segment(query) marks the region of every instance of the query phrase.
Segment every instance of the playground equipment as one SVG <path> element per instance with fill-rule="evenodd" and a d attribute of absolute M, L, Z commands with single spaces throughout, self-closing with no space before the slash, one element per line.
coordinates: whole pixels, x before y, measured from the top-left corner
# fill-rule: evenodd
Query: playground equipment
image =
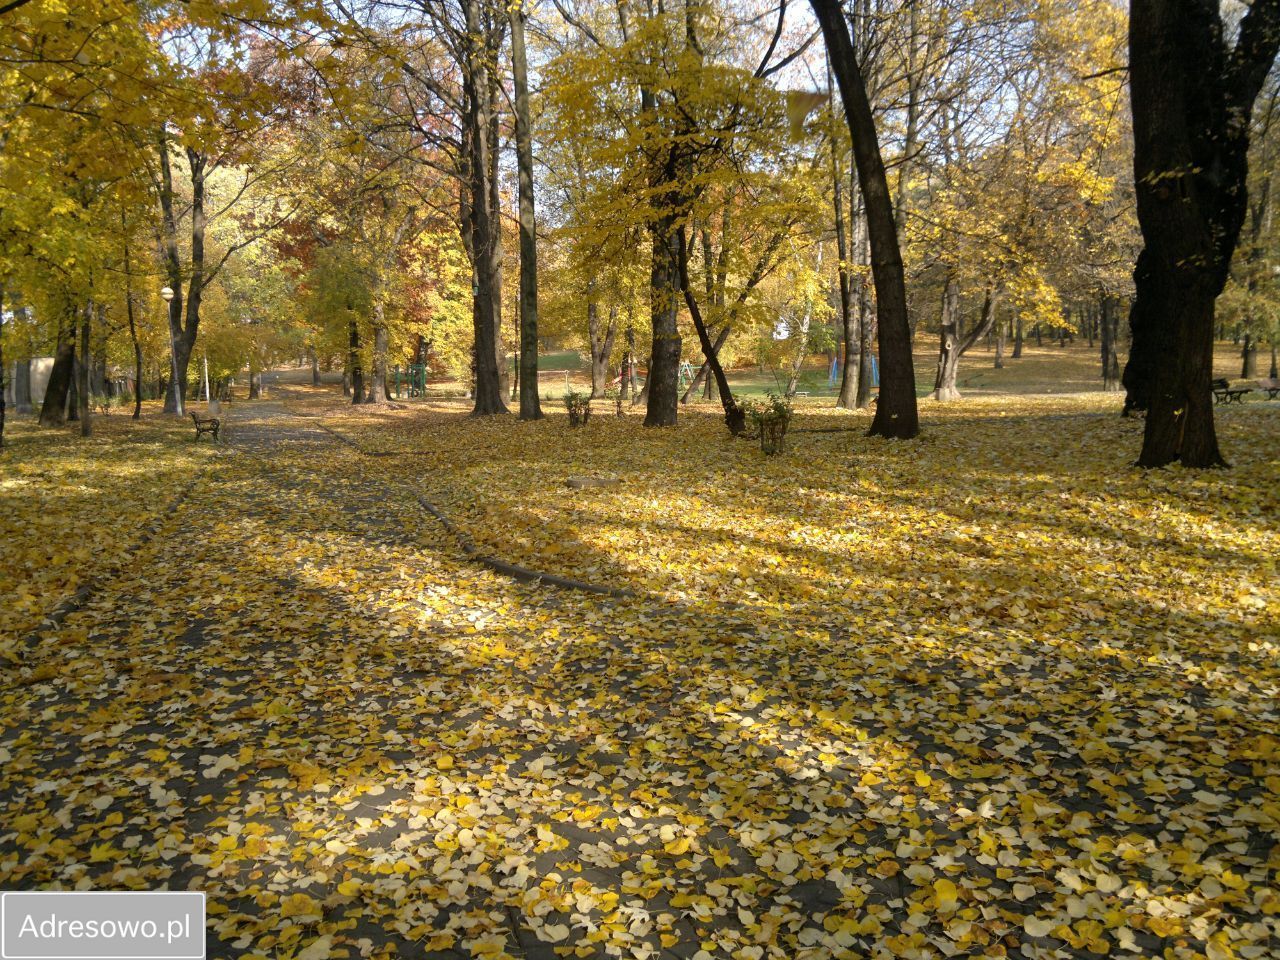
<path fill-rule="evenodd" d="M 409 397 L 420 397 L 425 396 L 426 386 L 426 366 L 422 364 L 411 364 L 403 369 L 397 364 L 392 370 L 396 399 L 402 398 L 402 387 L 407 390 Z"/>

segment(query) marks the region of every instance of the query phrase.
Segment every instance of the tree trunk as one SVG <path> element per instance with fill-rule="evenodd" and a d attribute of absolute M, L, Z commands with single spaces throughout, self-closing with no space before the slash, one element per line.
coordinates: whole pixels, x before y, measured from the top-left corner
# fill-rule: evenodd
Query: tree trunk
<path fill-rule="evenodd" d="M 350 397 L 352 393 L 350 372 L 344 369 L 342 376 L 342 391 L 344 397 Z"/>
<path fill-rule="evenodd" d="M 13 387 L 15 412 L 19 414 L 29 414 L 33 412 L 33 404 L 31 391 L 30 360 L 15 363 Z"/>
<path fill-rule="evenodd" d="M 68 400 L 75 364 L 75 321 L 74 308 L 69 306 L 60 322 L 54 361 L 47 384 L 39 418 L 39 425 L 47 427 L 60 427 L 65 424 Z"/>
<path fill-rule="evenodd" d="M 785 392 L 787 399 L 793 398 L 798 387 L 801 372 L 807 355 L 809 344 L 809 337 L 812 315 L 812 302 L 806 297 L 800 328 L 800 341 L 794 357 Z M 816 270 L 820 275 L 823 261 L 823 247 L 820 242 L 817 247 L 817 258 Z"/>
<path fill-rule="evenodd" d="M 363 404 L 365 400 L 365 387 L 361 353 L 361 339 L 358 325 L 353 315 L 349 320 L 348 331 L 349 335 L 348 368 L 350 379 L 352 404 Z"/>
<path fill-rule="evenodd" d="M 467 194 L 465 232 L 473 269 L 473 315 L 475 374 L 473 416 L 481 416 L 508 413 L 503 396 L 499 354 L 501 347 L 501 253 L 495 204 L 497 184 L 493 182 L 494 162 L 491 139 L 491 109 L 490 52 L 482 30 L 479 0 L 462 0 L 467 30 L 463 79 L 466 107 L 464 116 L 465 178 L 462 188 Z"/>
<path fill-rule="evenodd" d="M 745 424 L 745 412 L 739 407 L 730 390 L 725 373 L 718 359 L 716 349 L 711 341 L 689 281 L 688 266 L 688 253 L 685 229 L 682 225 L 677 232 L 677 261 L 680 286 L 700 341 L 706 361 L 716 381 L 724 411 L 726 424 L 732 435 L 737 436 L 743 431 Z"/>
<path fill-rule="evenodd" d="M 1104 295 L 1100 303 L 1100 335 L 1103 390 L 1108 393 L 1120 390 L 1120 370 L 1116 347 L 1118 328 L 1118 309 L 1114 298 Z"/>
<path fill-rule="evenodd" d="M 538 352 L 537 257 L 533 157 L 525 43 L 525 4 L 519 3 L 508 7 L 511 33 L 516 148 L 518 177 L 520 269 L 519 416 L 520 420 L 536 420 L 542 418 L 538 390 Z"/>
<path fill-rule="evenodd" d="M 1252 379 L 1257 377 L 1257 341 L 1246 331 L 1242 352 L 1241 378 L 1246 379 Z"/>
<path fill-rule="evenodd" d="M 635 336 L 634 329 L 629 323 L 625 336 L 626 346 L 620 372 L 620 391 L 621 399 L 625 402 L 631 395 L 633 403 L 637 401 L 636 395 L 635 354 Z"/>
<path fill-rule="evenodd" d="M 1012 353 L 1011 355 L 1012 359 L 1018 359 L 1022 357 L 1024 337 L 1024 329 L 1023 320 L 1020 312 L 1015 319 L 1014 342 Z"/>
<path fill-rule="evenodd" d="M 704 398 L 710 398 L 711 381 L 708 377 L 709 369 L 709 362 L 705 358 L 693 380 L 687 388 L 681 398 L 681 404 L 687 404 L 695 393 L 705 385 Z M 725 323 L 717 333 L 713 346 L 713 352 L 718 360 L 719 354 L 731 331 L 732 327 L 731 323 Z"/>
<path fill-rule="evenodd" d="M 385 308 L 381 298 L 377 298 L 373 307 L 373 322 L 374 342 L 372 375 L 365 399 L 365 404 L 382 405 L 387 402 L 387 357 L 389 346 L 387 329 L 385 323 Z"/>
<path fill-rule="evenodd" d="M 608 365 L 613 349 L 616 337 L 617 321 L 617 305 L 611 305 L 607 324 L 602 332 L 600 326 L 597 303 L 593 300 L 588 300 L 588 320 L 591 360 L 592 394 L 594 398 L 604 397 L 608 384 Z"/>
<path fill-rule="evenodd" d="M 996 349 L 994 361 L 994 369 L 1003 369 L 1006 344 L 1007 320 L 1001 320 L 996 325 Z"/>
<path fill-rule="evenodd" d="M 91 300 L 81 309 L 80 328 L 79 362 L 76 366 L 77 380 L 76 386 L 77 398 L 77 411 L 80 424 L 80 433 L 83 438 L 92 435 L 91 414 L 91 379 L 92 365 L 90 353 L 91 329 L 94 305 Z"/>
<path fill-rule="evenodd" d="M 652 229 L 650 285 L 650 302 L 652 333 L 651 353 L 644 391 L 647 398 L 644 426 L 675 426 L 677 419 L 681 341 L 677 321 L 677 278 L 678 242 L 673 222 L 664 217 Z"/>
<path fill-rule="evenodd" d="M 958 327 L 959 307 L 959 285 L 954 276 L 948 276 L 944 286 L 939 320 L 940 334 L 939 356 L 932 399 L 944 402 L 960 399 L 956 383 L 960 353 L 960 340 Z"/>
<path fill-rule="evenodd" d="M 317 355 L 314 349 L 311 349 L 309 358 L 311 369 L 311 378 L 312 386 L 317 387 L 322 385 L 321 374 Z"/>
<path fill-rule="evenodd" d="M 872 343 L 875 338 L 875 314 L 872 308 L 872 293 L 870 283 L 864 278 L 858 283 L 858 304 L 859 370 L 856 388 L 856 409 L 865 409 L 870 406 L 874 375 Z"/>
<path fill-rule="evenodd" d="M 134 420 L 140 419 L 142 400 L 143 368 L 143 353 L 137 333 L 134 305 L 131 291 L 127 285 L 126 290 L 126 309 L 131 342 L 134 356 L 135 375 L 134 380 L 134 410 L 132 416 Z"/>
<path fill-rule="evenodd" d="M 1278 370 L 1277 344 L 1274 338 L 1270 341 L 1270 361 L 1269 378 L 1274 379 L 1280 378 L 1280 370 Z"/>
<path fill-rule="evenodd" d="M 831 147 L 831 158 L 835 230 L 838 261 L 837 268 L 841 341 L 844 351 L 840 388 L 836 402 L 838 408 L 852 409 L 856 406 L 857 376 L 853 363 L 857 327 L 853 310 L 851 278 L 848 270 L 851 246 L 846 235 L 843 192 L 843 174 L 839 159 L 844 145 L 838 146 L 833 136 Z M 827 67 L 827 82 L 830 95 L 830 106 L 834 115 L 835 105 L 834 101 L 835 91 L 828 60 Z M 852 246 L 860 249 L 859 220 L 855 218 L 853 227 L 855 236 Z"/>
<path fill-rule="evenodd" d="M 919 435 L 919 425 L 904 274 L 893 208 L 873 115 L 862 72 L 855 54 L 840 0 L 810 0 L 823 33 L 844 104 L 866 213 L 876 294 L 879 335 L 880 383 L 879 400 L 869 435 L 906 439 Z"/>
<path fill-rule="evenodd" d="M 1130 13 L 1129 54 L 1137 211 L 1145 245 L 1134 270 L 1136 297 L 1129 317 L 1133 338 L 1125 373 L 1126 409 L 1147 409 L 1140 466 L 1155 467 L 1178 461 L 1189 467 L 1225 466 L 1215 432 L 1211 392 L 1215 300 L 1224 286 L 1246 213 L 1249 129 L 1254 101 L 1280 47 L 1280 0 L 1256 0 L 1240 22 L 1234 48 L 1228 46 L 1218 6 L 1205 0 L 1133 0 Z"/>

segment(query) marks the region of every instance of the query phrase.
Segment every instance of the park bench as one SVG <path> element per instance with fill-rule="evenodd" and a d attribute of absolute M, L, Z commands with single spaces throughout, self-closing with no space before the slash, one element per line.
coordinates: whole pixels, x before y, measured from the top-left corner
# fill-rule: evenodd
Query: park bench
<path fill-rule="evenodd" d="M 1259 390 L 1266 391 L 1268 400 L 1276 399 L 1280 392 L 1280 379 L 1271 378 L 1257 380 Z"/>
<path fill-rule="evenodd" d="M 1254 390 L 1253 385 L 1234 386 L 1225 378 L 1212 380 L 1211 386 L 1215 402 L 1219 404 L 1242 403 L 1243 397 Z"/>
<path fill-rule="evenodd" d="M 194 411 L 191 416 L 195 425 L 197 443 L 203 434 L 210 433 L 215 440 L 219 439 L 220 419 L 216 418 L 200 418 Z"/>

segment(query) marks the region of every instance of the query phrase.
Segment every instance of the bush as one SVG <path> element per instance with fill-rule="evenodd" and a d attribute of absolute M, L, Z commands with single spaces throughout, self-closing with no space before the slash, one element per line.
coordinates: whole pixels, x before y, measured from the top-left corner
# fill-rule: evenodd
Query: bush
<path fill-rule="evenodd" d="M 744 410 L 748 419 L 755 424 L 760 439 L 762 451 L 769 456 L 783 452 L 785 448 L 785 437 L 793 411 L 790 401 L 777 394 L 769 393 L 766 400 L 753 400 L 741 401 L 740 405 Z"/>
<path fill-rule="evenodd" d="M 585 426 L 588 421 L 591 410 L 591 397 L 589 392 L 571 391 L 564 396 L 564 403 L 569 415 L 569 427 L 578 427 Z"/>

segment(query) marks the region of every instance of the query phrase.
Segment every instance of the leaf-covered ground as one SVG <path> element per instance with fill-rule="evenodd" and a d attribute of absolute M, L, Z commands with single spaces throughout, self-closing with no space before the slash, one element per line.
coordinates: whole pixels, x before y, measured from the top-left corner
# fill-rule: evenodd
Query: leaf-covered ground
<path fill-rule="evenodd" d="M 1280 952 L 1280 685 L 1276 559 L 1280 554 L 1280 403 L 1222 411 L 1221 429 L 1234 469 L 1206 474 L 1130 469 L 1140 427 L 1105 414 L 1101 397 L 976 401 L 925 410 L 926 439 L 904 445 L 864 439 L 865 417 L 807 408 L 787 456 L 769 460 L 701 414 L 660 433 L 602 415 L 571 433 L 560 415 L 538 424 L 470 421 L 446 406 L 360 414 L 300 391 L 293 401 L 237 407 L 219 458 L 180 468 L 183 446 L 156 449 L 192 487 L 169 517 L 155 495 L 125 504 L 99 468 L 100 509 L 160 529 L 97 580 L 77 610 L 18 650 L 0 689 L 0 887 L 194 887 L 210 894 L 210 957 L 662 957 L 1071 956 L 1268 957 Z M 486 554 L 637 593 L 627 600 L 514 582 L 469 561 L 417 497 L 439 506 Z M 62 438 L 21 461 L 54 477 Z M 614 475 L 618 487 L 568 492 L 565 478 Z"/>

